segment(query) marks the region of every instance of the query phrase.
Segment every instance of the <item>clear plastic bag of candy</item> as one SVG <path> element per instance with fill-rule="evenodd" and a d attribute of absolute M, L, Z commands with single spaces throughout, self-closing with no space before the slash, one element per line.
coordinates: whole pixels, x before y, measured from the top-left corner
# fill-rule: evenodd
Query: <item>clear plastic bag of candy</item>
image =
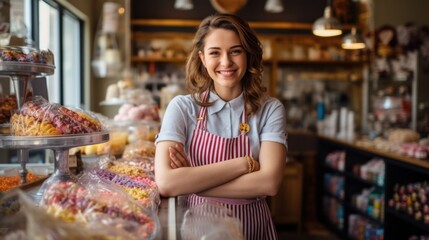
<path fill-rule="evenodd" d="M 157 212 L 161 201 L 157 185 L 154 180 L 154 176 L 149 172 L 140 167 L 127 164 L 126 162 L 122 162 L 113 158 L 103 158 L 100 162 L 100 168 L 90 170 L 90 174 L 95 175 L 101 179 L 116 184 L 126 191 L 132 198 L 144 207 L 151 209 L 155 212 Z"/>
<path fill-rule="evenodd" d="M 181 239 L 186 240 L 198 240 L 202 239 L 213 240 L 235 240 L 244 239 L 241 224 L 239 219 L 233 217 L 229 210 L 221 205 L 216 203 L 209 202 L 193 206 L 185 212 L 180 231 L 181 233 Z"/>
<path fill-rule="evenodd" d="M 70 213 L 63 212 L 57 215 L 52 214 L 52 210 L 44 206 L 40 207 L 25 193 L 19 190 L 8 195 L 7 198 L 13 198 L 19 200 L 19 211 L 15 215 L 2 216 L 0 219 L 0 239 L 14 240 L 33 239 L 60 239 L 64 240 L 85 239 L 92 239 L 107 240 L 111 239 L 126 240 L 155 239 L 154 234 L 150 234 L 139 232 L 143 229 L 139 222 L 119 217 L 106 217 L 107 214 L 93 214 L 93 216 L 80 215 L 73 221 L 69 221 L 65 220 Z M 57 206 L 51 205 L 51 209 Z M 133 218 L 130 214 L 129 218 Z M 115 211 L 120 213 L 120 210 Z"/>
<path fill-rule="evenodd" d="M 155 155 L 155 150 L 156 148 L 154 142 L 140 140 L 127 145 L 122 155 L 123 158 L 131 158 L 150 157 L 154 157 Z"/>
<path fill-rule="evenodd" d="M 154 157 L 148 157 L 142 156 L 144 157 L 135 157 L 123 158 L 125 157 L 116 160 L 115 162 L 119 163 L 128 164 L 126 165 L 136 166 L 142 168 L 146 171 L 150 173 L 151 176 L 154 175 Z"/>
<path fill-rule="evenodd" d="M 45 188 L 40 205 L 47 213 L 65 222 L 75 223 L 79 223 L 90 229 L 98 227 L 113 230 L 118 235 L 128 237 L 122 239 L 153 239 L 159 234 L 160 226 L 159 220 L 156 214 L 144 208 L 131 199 L 127 193 L 117 186 L 106 182 L 87 174 L 82 174 L 77 181 L 57 181 Z"/>
<path fill-rule="evenodd" d="M 21 136 L 47 136 L 71 134 L 80 134 L 98 132 L 104 130 L 105 128 L 97 118 L 91 113 L 78 108 L 66 107 L 56 103 L 49 103 L 47 100 L 40 96 L 34 96 L 32 100 L 24 103 L 20 110 L 13 114 L 10 120 L 11 126 L 11 134 Z"/>
<path fill-rule="evenodd" d="M 22 168 L 20 167 L 0 167 L 0 192 L 4 192 L 9 191 L 17 187 L 18 187 L 22 186 L 22 182 L 21 175 Z M 46 178 L 46 177 L 48 173 L 47 169 L 27 167 L 26 184 L 29 184 L 38 181 L 38 180 Z"/>

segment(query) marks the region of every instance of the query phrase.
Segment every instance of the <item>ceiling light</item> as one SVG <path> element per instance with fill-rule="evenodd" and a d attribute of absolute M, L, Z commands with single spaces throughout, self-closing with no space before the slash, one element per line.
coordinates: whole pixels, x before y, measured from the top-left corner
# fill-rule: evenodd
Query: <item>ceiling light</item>
<path fill-rule="evenodd" d="M 332 9 L 330 5 L 326 6 L 324 12 L 324 16 L 316 20 L 313 25 L 313 34 L 317 36 L 324 37 L 328 37 L 337 36 L 342 34 L 341 25 L 339 21 L 335 18 L 332 15 Z"/>
<path fill-rule="evenodd" d="M 193 5 L 192 0 L 176 0 L 175 3 L 174 7 L 177 9 L 182 10 L 189 10 L 193 9 Z"/>
<path fill-rule="evenodd" d="M 267 0 L 265 6 L 265 10 L 268 12 L 274 13 L 278 13 L 283 12 L 283 6 L 281 0 Z"/>
<path fill-rule="evenodd" d="M 344 49 L 348 49 L 352 50 L 361 49 L 365 48 L 365 44 L 362 38 L 358 35 L 355 27 L 354 26 L 351 30 L 351 33 L 350 33 L 343 37 L 342 44 L 342 48 Z"/>

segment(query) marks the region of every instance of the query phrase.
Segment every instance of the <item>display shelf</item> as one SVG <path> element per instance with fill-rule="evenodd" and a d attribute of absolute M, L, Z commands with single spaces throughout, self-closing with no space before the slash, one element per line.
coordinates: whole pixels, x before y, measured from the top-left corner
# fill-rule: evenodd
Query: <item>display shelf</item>
<path fill-rule="evenodd" d="M 17 102 L 17 106 L 18 110 L 20 110 L 26 99 L 28 91 L 29 82 L 36 78 L 50 75 L 54 74 L 55 66 L 50 64 L 46 64 L 23 62 L 4 62 L 0 62 L 0 75 L 9 76 L 12 80 L 15 92 Z M 21 172 L 21 180 L 22 184 L 26 184 L 26 180 L 27 172 L 26 165 L 28 161 L 29 155 L 29 149 L 18 149 L 18 158 L 21 164 L 22 169 Z M 8 141 L 7 136 L 0 137 L 7 142 Z"/>
<path fill-rule="evenodd" d="M 21 62 L 6 62 L 2 61 L 4 62 L 0 62 L 0 75 L 11 76 L 28 76 L 33 78 L 38 77 L 50 75 L 54 74 L 55 68 L 55 66 L 46 64 L 29 63 Z"/>
<path fill-rule="evenodd" d="M 348 218 L 350 214 L 355 213 L 363 216 L 369 220 L 379 224 L 384 227 L 384 239 L 405 239 L 410 236 L 429 233 L 429 225 L 417 221 L 407 215 L 396 212 L 388 207 L 388 199 L 392 198 L 395 184 L 405 184 L 424 181 L 427 181 L 429 174 L 429 162 L 425 160 L 414 159 L 389 152 L 385 152 L 371 147 L 366 147 L 350 142 L 323 136 L 319 136 L 319 146 L 317 159 L 320 171 L 318 175 L 320 182 L 323 181 L 323 174 L 332 171 L 324 166 L 324 159 L 330 152 L 342 150 L 346 152 L 345 177 L 345 199 L 344 203 L 345 211 L 344 224 L 345 228 L 337 230 L 339 236 L 344 239 L 351 239 L 344 230 L 349 228 Z M 384 214 L 384 221 L 376 218 L 359 209 L 351 204 L 352 196 L 366 187 L 374 187 L 379 189 L 383 194 L 384 204 L 381 210 Z M 385 166 L 384 177 L 385 175 L 384 187 L 378 184 L 361 178 L 353 173 L 353 166 L 357 163 L 361 163 L 372 159 L 379 159 L 384 161 Z M 319 216 L 322 221 L 329 226 L 333 225 L 320 209 Z M 322 201 L 323 197 L 327 195 L 323 187 L 318 193 L 320 195 L 318 202 Z M 395 238 L 400 235 L 404 238 Z"/>
<path fill-rule="evenodd" d="M 328 172 L 329 172 L 339 175 L 343 176 L 345 173 L 345 172 L 334 168 L 327 165 L 324 165 L 325 170 Z"/>
<path fill-rule="evenodd" d="M 4 135 L 0 135 L 0 148 L 11 149 L 47 149 L 66 148 L 70 148 L 79 146 L 95 144 L 108 141 L 109 139 L 109 132 L 105 131 L 90 133 L 80 134 L 75 134 L 52 136 L 22 136 Z"/>
<path fill-rule="evenodd" d="M 359 182 L 366 185 L 371 186 L 382 188 L 384 187 L 384 186 L 372 181 L 364 179 L 352 173 L 346 172 L 345 175 L 346 177 L 358 182 Z"/>
<path fill-rule="evenodd" d="M 344 205 L 344 199 L 343 199 L 339 196 L 338 196 L 335 194 L 331 192 L 327 189 L 324 189 L 324 192 L 325 196 L 335 199 L 339 204 Z"/>
<path fill-rule="evenodd" d="M 353 66 L 366 64 L 367 63 L 363 61 L 343 60 L 305 60 L 286 58 L 277 58 L 276 61 L 281 64 L 305 65 L 314 65 L 312 66 L 319 65 L 325 65 L 344 66 Z"/>
<path fill-rule="evenodd" d="M 387 214 L 390 215 L 391 215 L 397 219 L 401 220 L 405 222 L 413 224 L 415 226 L 427 234 L 429 234 L 429 224 L 425 224 L 421 221 L 417 221 L 408 215 L 404 214 L 406 213 L 401 213 L 389 207 L 387 207 L 386 210 Z"/>
<path fill-rule="evenodd" d="M 264 65 L 270 66 L 271 69 L 267 70 L 268 81 L 267 85 L 270 95 L 275 96 L 276 83 L 280 80 L 277 71 L 285 66 L 297 66 L 302 67 L 304 72 L 309 68 L 343 67 L 342 71 L 350 73 L 357 71 L 362 72 L 364 67 L 367 63 L 365 56 L 360 56 L 356 60 L 350 55 L 353 51 L 344 52 L 341 48 L 341 38 L 320 39 L 310 35 L 300 35 L 258 34 L 264 51 L 263 60 Z M 137 27 L 141 24 L 136 24 L 132 26 L 132 36 L 130 40 L 132 48 L 132 55 L 130 60 L 133 66 L 137 68 L 148 68 L 146 64 L 158 64 L 185 65 L 194 34 L 177 30 L 171 25 L 171 31 L 143 31 Z M 308 55 L 307 50 L 316 46 L 320 47 L 320 57 L 310 58 Z M 293 47 L 302 47 L 302 52 L 303 56 L 284 56 L 293 54 Z M 328 48 L 332 49 L 336 49 L 338 56 L 331 56 L 328 52 Z M 144 25 L 149 23 L 141 23 Z"/>
<path fill-rule="evenodd" d="M 132 56 L 131 59 L 131 61 L 135 63 L 139 62 L 150 63 L 182 63 L 182 64 L 186 63 L 187 58 L 183 57 L 166 58 L 162 57 L 146 57 Z"/>
<path fill-rule="evenodd" d="M 79 146 L 95 144 L 105 142 L 109 140 L 109 133 L 106 131 L 82 134 L 75 134 L 55 136 L 22 136 L 0 135 L 0 148 L 20 150 L 17 154 L 24 154 L 28 156 L 28 152 L 33 149 L 52 149 L 55 154 L 55 173 L 45 182 L 50 182 L 54 178 L 69 179 L 73 177 L 69 170 L 68 163 L 68 153 L 70 148 Z M 26 184 L 26 176 L 27 172 L 26 166 L 26 162 L 21 161 L 22 173 L 21 171 L 22 183 Z M 26 156 L 20 156 L 20 159 L 24 159 Z"/>
<path fill-rule="evenodd" d="M 351 212 L 355 212 L 362 216 L 363 216 L 367 219 L 376 224 L 379 226 L 383 227 L 384 225 L 384 224 L 381 219 L 377 218 L 374 217 L 370 215 L 366 212 L 362 210 L 351 204 L 346 204 L 347 206 L 347 208 L 349 208 Z"/>

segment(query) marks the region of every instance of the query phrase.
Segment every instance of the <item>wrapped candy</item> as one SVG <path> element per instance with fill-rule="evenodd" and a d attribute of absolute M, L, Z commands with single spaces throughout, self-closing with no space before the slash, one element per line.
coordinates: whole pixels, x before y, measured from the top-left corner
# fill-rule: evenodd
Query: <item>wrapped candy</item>
<path fill-rule="evenodd" d="M 12 135 L 25 136 L 61 135 L 66 134 L 77 134 L 98 132 L 104 129 L 104 128 L 98 119 L 89 113 L 79 109 L 74 109 L 62 106 L 54 103 L 50 103 L 42 97 L 36 96 L 30 101 L 25 102 L 20 111 L 12 115 L 11 120 L 11 131 Z"/>
<path fill-rule="evenodd" d="M 138 205 L 121 189 L 112 184 L 107 183 L 90 174 L 82 174 L 78 182 L 68 181 L 58 181 L 45 188 L 40 206 L 50 214 L 56 218 L 65 222 L 80 224 L 86 229 L 91 230 L 93 227 L 114 230 L 115 234 L 112 236 L 122 236 L 116 239 L 154 239 L 159 232 L 159 220 L 154 213 Z"/>

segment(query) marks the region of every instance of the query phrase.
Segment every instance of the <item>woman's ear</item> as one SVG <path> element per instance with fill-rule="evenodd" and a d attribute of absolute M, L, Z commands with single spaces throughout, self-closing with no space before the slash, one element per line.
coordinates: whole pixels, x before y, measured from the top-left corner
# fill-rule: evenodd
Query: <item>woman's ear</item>
<path fill-rule="evenodd" d="M 199 51 L 198 54 L 200 59 L 204 66 L 205 68 L 205 64 L 204 53 L 201 51 Z"/>

